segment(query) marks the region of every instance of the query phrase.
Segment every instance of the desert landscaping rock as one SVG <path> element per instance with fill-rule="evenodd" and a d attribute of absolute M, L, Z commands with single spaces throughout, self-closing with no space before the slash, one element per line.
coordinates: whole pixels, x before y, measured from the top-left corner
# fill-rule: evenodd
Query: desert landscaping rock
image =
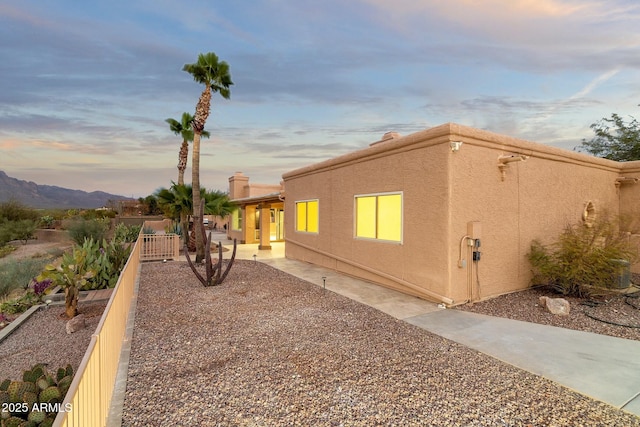
<path fill-rule="evenodd" d="M 539 298 L 540 305 L 548 310 L 551 314 L 567 316 L 570 314 L 570 304 L 566 299 L 562 298 L 552 298 L 544 296 Z"/>
<path fill-rule="evenodd" d="M 144 264 L 142 269 L 122 426 L 198 425 L 203 426 L 240 425 L 265 426 L 315 425 L 482 426 L 596 426 L 611 425 L 640 426 L 640 418 L 571 391 L 556 384 L 391 317 L 383 313 L 264 265 L 250 261 L 237 261 L 227 279 L 221 286 L 204 288 L 183 262 Z M 558 319 L 544 310 L 534 304 L 533 309 Z"/>
<path fill-rule="evenodd" d="M 21 379 L 23 371 L 30 368 L 37 363 L 46 363 L 51 370 L 71 364 L 75 373 L 87 349 L 92 335 L 106 306 L 106 301 L 97 303 L 79 303 L 79 310 L 84 316 L 86 324 L 85 328 L 72 334 L 67 334 L 66 327 L 67 318 L 61 317 L 64 313 L 64 306 L 57 305 L 41 309 L 35 313 L 10 335 L 0 343 L 0 379 Z"/>

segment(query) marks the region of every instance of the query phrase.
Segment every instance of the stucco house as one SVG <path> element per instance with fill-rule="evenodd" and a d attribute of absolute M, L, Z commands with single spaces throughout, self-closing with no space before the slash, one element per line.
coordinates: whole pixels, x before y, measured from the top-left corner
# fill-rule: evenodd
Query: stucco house
<path fill-rule="evenodd" d="M 475 301 L 526 288 L 530 285 L 531 268 L 526 256 L 533 238 L 547 243 L 556 239 L 566 225 L 583 221 L 587 224 L 601 213 L 637 215 L 640 210 L 640 161 L 620 163 L 455 124 L 449 123 L 405 136 L 389 133 L 366 148 L 284 174 L 284 209 L 287 213 L 284 229 L 286 256 L 327 267 L 427 299 L 452 305 Z M 244 215 L 252 215 L 248 203 Z"/>
<path fill-rule="evenodd" d="M 284 204 L 282 196 L 284 185 L 250 184 L 249 178 L 241 172 L 236 172 L 229 180 L 229 199 L 239 207 L 231 216 L 227 232 L 228 236 L 232 239 L 237 239 L 239 243 L 259 243 L 259 249 L 268 250 L 272 241 L 284 241 Z"/>

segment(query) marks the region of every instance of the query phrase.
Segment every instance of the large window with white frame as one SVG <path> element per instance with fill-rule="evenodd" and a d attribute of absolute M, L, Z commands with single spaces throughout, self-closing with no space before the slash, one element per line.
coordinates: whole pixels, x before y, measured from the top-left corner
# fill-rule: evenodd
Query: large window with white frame
<path fill-rule="evenodd" d="M 311 200 L 295 201 L 296 212 L 295 229 L 297 232 L 318 233 L 319 229 L 319 203 L 318 199 Z"/>
<path fill-rule="evenodd" d="M 403 209 L 402 192 L 395 192 L 391 193 L 383 193 L 360 195 L 355 195 L 355 238 L 371 239 L 394 242 L 402 242 L 403 224 Z"/>

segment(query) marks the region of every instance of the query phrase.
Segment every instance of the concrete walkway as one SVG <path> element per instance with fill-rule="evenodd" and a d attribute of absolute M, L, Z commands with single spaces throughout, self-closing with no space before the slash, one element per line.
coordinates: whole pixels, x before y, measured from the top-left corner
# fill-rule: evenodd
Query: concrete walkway
<path fill-rule="evenodd" d="M 587 396 L 640 416 L 640 342 L 561 328 L 471 313 L 453 309 L 444 309 L 433 303 L 304 262 L 284 258 L 284 243 L 272 243 L 272 250 L 258 250 L 257 245 L 238 245 L 237 258 L 254 260 L 265 263 L 302 279 L 380 310 L 392 316 L 491 356 L 519 368 L 553 381 Z M 225 246 L 229 241 L 221 241 Z"/>

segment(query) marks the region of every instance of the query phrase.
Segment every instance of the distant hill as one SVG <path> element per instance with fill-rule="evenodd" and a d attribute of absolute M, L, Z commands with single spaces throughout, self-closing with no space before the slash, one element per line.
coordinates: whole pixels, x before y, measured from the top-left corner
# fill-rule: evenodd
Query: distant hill
<path fill-rule="evenodd" d="M 133 200 L 124 196 L 115 195 L 100 191 L 88 192 L 47 185 L 40 185 L 30 181 L 25 181 L 10 177 L 4 172 L 0 170 L 0 202 L 5 202 L 13 199 L 33 208 L 96 208 L 106 206 L 109 200 Z"/>

